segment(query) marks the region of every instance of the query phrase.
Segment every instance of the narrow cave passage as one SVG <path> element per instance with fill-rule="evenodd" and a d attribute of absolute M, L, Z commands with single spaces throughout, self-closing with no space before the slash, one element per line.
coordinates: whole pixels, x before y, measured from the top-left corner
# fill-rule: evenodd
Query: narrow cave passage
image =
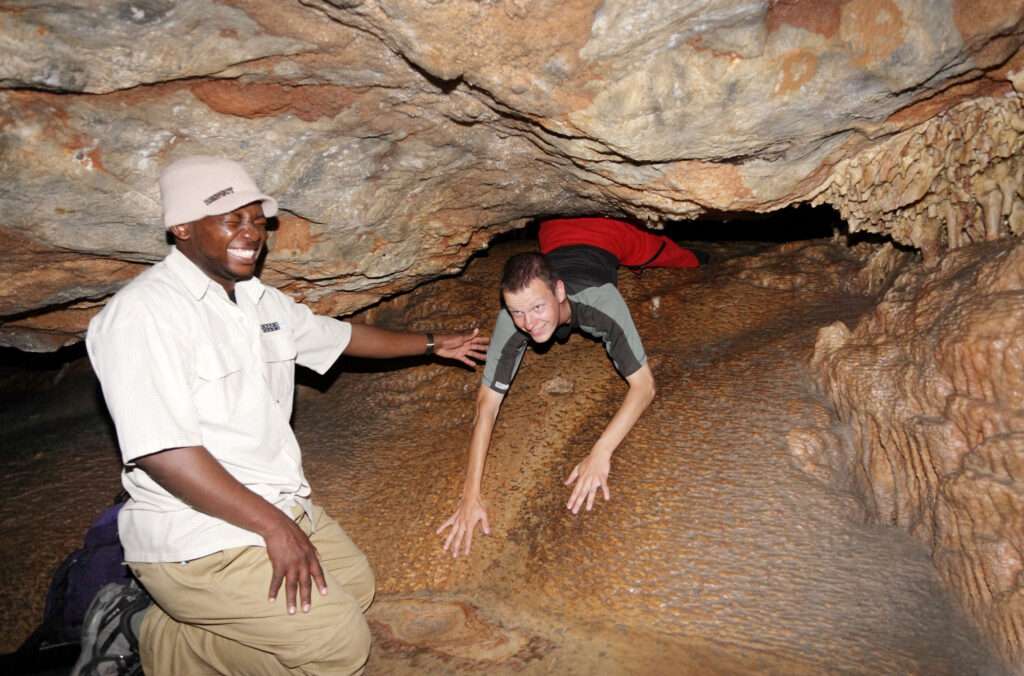
<path fill-rule="evenodd" d="M 576 517 L 566 511 L 564 478 L 590 448 L 626 393 L 599 343 L 577 335 L 543 353 L 528 352 L 500 413 L 483 482 L 494 534 L 476 537 L 472 556 L 454 561 L 441 555 L 435 529 L 452 512 L 461 490 L 478 373 L 431 366 L 421 370 L 342 374 L 331 391 L 311 398 L 295 423 L 316 471 L 336 474 L 324 487 L 339 513 L 350 513 L 377 571 L 382 594 L 371 616 L 382 643 L 371 664 L 382 673 L 448 673 L 473 670 L 578 673 L 976 673 L 993 667 L 982 643 L 940 586 L 926 549 L 899 529 L 865 525 L 862 509 L 851 491 L 833 411 L 816 390 L 807 367 L 818 328 L 840 319 L 852 324 L 878 300 L 869 263 L 882 248 L 869 237 L 848 237 L 829 209 L 785 211 L 771 218 L 806 220 L 779 242 L 757 234 L 775 230 L 765 218 L 669 225 L 670 234 L 718 255 L 705 270 L 620 270 L 618 282 L 642 337 L 657 380 L 658 396 L 615 455 L 610 480 L 612 500 Z M 506 235 L 470 265 L 464 275 L 429 285 L 368 313 L 368 321 L 429 326 L 442 317 L 454 328 L 492 324 L 498 301 L 497 286 L 502 264 L 513 253 L 536 248 L 534 229 Z M 326 418 L 339 412 L 353 426 L 340 433 Z M 337 468 L 339 454 L 351 454 L 343 469 Z"/>
<path fill-rule="evenodd" d="M 493 534 L 479 537 L 469 558 L 445 557 L 435 530 L 454 508 L 461 486 L 479 372 L 418 360 L 382 368 L 344 359 L 328 381 L 301 388 L 294 423 L 316 499 L 335 515 L 374 564 L 380 593 L 370 616 L 376 642 L 368 673 L 658 673 L 976 673 L 990 667 L 980 641 L 941 589 L 926 551 L 899 529 L 867 526 L 846 479 L 833 413 L 815 389 L 807 368 L 817 329 L 839 319 L 851 324 L 877 300 L 858 280 L 875 246 L 851 247 L 843 236 L 832 241 L 835 219 L 829 213 L 777 241 L 757 234 L 773 230 L 760 219 L 669 225 L 668 234 L 711 251 L 715 260 L 703 270 L 620 271 L 619 285 L 643 339 L 658 386 L 657 398 L 615 454 L 610 481 L 612 500 L 576 517 L 566 511 L 563 481 L 616 410 L 626 390 L 598 343 L 576 335 L 542 354 L 528 352 L 498 419 L 484 480 Z M 86 366 L 79 358 L 19 375 L 25 404 L 5 409 L 4 471 L 18 486 L 18 499 L 5 502 L 1 522 L 8 547 L 0 568 L 11 582 L 1 608 L 12 649 L 36 621 L 50 572 L 117 487 L 117 454 Z M 536 247 L 528 229 L 499 239 L 460 276 L 434 282 L 363 313 L 355 320 L 418 329 L 492 327 L 501 267 L 508 255 Z"/>

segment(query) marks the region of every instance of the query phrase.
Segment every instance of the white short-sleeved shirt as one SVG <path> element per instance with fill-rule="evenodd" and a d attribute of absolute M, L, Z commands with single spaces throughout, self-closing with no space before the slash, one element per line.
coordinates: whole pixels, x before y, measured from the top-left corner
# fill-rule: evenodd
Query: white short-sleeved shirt
<path fill-rule="evenodd" d="M 350 342 L 351 325 L 319 315 L 255 278 L 235 285 L 236 303 L 182 253 L 176 250 L 123 288 L 90 323 L 85 342 L 116 428 L 124 466 L 122 483 L 133 499 L 120 512 L 119 529 L 128 562 L 168 562 L 194 559 L 230 547 L 265 544 L 260 536 L 194 510 L 167 492 L 134 464 L 135 459 L 169 448 L 203 445 L 237 481 L 285 511 L 297 504 L 308 510 L 310 490 L 301 466 L 301 452 L 289 422 L 293 405 L 295 363 L 325 373 Z"/>

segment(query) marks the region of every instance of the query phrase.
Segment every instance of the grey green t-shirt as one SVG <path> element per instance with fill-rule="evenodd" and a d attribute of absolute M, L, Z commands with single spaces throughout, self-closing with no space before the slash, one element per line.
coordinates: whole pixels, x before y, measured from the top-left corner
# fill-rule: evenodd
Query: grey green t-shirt
<path fill-rule="evenodd" d="M 609 252 L 588 245 L 575 245 L 554 250 L 546 255 L 548 262 L 565 285 L 571 309 L 571 319 L 569 327 L 561 326 L 555 336 L 562 337 L 570 331 L 577 329 L 602 341 L 618 372 L 625 377 L 632 375 L 646 362 L 646 355 L 627 306 L 616 286 L 618 260 Z M 499 313 L 491 338 L 483 374 L 483 383 L 491 389 L 501 394 L 506 393 L 518 369 L 529 342 L 528 336 L 516 328 L 507 310 L 503 308 Z"/>

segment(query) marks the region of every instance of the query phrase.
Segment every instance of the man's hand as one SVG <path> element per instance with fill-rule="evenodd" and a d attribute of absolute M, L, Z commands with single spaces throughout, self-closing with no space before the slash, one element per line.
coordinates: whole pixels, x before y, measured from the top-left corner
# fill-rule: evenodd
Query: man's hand
<path fill-rule="evenodd" d="M 285 587 L 287 608 L 290 615 L 296 613 L 296 596 L 301 602 L 303 612 L 309 612 L 311 607 L 311 583 L 315 582 L 321 595 L 327 595 L 327 586 L 316 549 L 302 530 L 290 519 L 282 513 L 281 523 L 264 534 L 267 554 L 272 566 L 272 575 L 269 591 L 269 601 L 275 601 L 282 583 Z"/>
<path fill-rule="evenodd" d="M 296 595 L 301 600 L 303 611 L 309 612 L 311 600 L 311 583 L 315 582 L 321 595 L 327 595 L 327 586 L 315 547 L 305 534 L 289 516 L 238 482 L 203 446 L 169 449 L 137 459 L 137 463 L 151 478 L 185 503 L 202 512 L 262 536 L 272 568 L 269 599 L 274 601 L 283 582 L 285 586 L 288 612 L 294 614 L 296 610 Z"/>
<path fill-rule="evenodd" d="M 486 359 L 486 351 L 490 341 L 489 337 L 479 335 L 479 329 L 475 329 L 469 334 L 451 334 L 436 336 L 434 353 L 445 358 L 458 360 L 470 366 L 475 366 L 473 359 L 480 361 Z"/>
<path fill-rule="evenodd" d="M 608 477 L 610 470 L 610 456 L 595 450 L 576 466 L 566 481 L 564 485 L 575 485 L 566 506 L 573 514 L 577 514 L 581 506 L 586 502 L 586 510 L 591 511 L 598 489 L 602 491 L 606 501 L 610 500 L 610 492 L 608 486 Z"/>
<path fill-rule="evenodd" d="M 606 501 L 610 499 L 608 484 L 611 456 L 655 396 L 654 380 L 649 365 L 645 363 L 636 371 L 626 378 L 629 385 L 629 390 L 622 404 L 586 458 L 575 467 L 565 483 L 567 485 L 575 484 L 566 507 L 576 515 L 585 501 L 587 511 L 591 510 L 599 487 Z"/>
<path fill-rule="evenodd" d="M 450 528 L 443 547 L 444 551 L 451 551 L 453 557 L 458 558 L 461 546 L 463 548 L 462 554 L 468 555 L 470 551 L 473 533 L 478 522 L 480 523 L 484 534 L 489 535 L 490 529 L 486 510 L 482 501 L 478 499 L 467 500 L 463 498 L 460 502 L 455 512 L 435 533 L 442 534 L 446 528 Z"/>

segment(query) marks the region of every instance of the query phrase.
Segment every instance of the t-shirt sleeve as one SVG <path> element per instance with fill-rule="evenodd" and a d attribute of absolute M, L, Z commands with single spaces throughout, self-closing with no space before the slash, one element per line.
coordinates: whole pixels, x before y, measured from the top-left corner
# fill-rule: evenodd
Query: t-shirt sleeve
<path fill-rule="evenodd" d="M 629 309 L 618 290 L 613 285 L 607 284 L 600 287 L 589 288 L 580 294 L 576 301 L 581 313 L 579 324 L 582 330 L 601 339 L 618 372 L 624 377 L 629 377 L 642 367 L 646 360 L 646 355 L 638 332 L 632 319 Z"/>
<path fill-rule="evenodd" d="M 90 325 L 86 341 L 91 362 L 101 385 L 106 404 L 115 425 L 123 461 L 128 466 L 136 459 L 169 448 L 202 445 L 202 437 L 193 401 L 191 382 L 195 378 L 187 344 L 176 339 L 181 333 L 161 322 L 150 309 L 143 307 L 115 308 L 98 323 L 97 318 Z"/>
<path fill-rule="evenodd" d="M 296 362 L 320 374 L 325 373 L 339 357 L 347 346 L 351 338 L 351 325 L 347 322 L 316 314 L 307 306 L 282 295 L 289 307 L 289 314 L 296 351 Z"/>
<path fill-rule="evenodd" d="M 487 387 L 503 395 L 507 392 L 521 362 L 529 340 L 517 330 L 507 310 L 502 309 L 499 314 L 492 333 L 485 363 L 482 381 Z"/>

